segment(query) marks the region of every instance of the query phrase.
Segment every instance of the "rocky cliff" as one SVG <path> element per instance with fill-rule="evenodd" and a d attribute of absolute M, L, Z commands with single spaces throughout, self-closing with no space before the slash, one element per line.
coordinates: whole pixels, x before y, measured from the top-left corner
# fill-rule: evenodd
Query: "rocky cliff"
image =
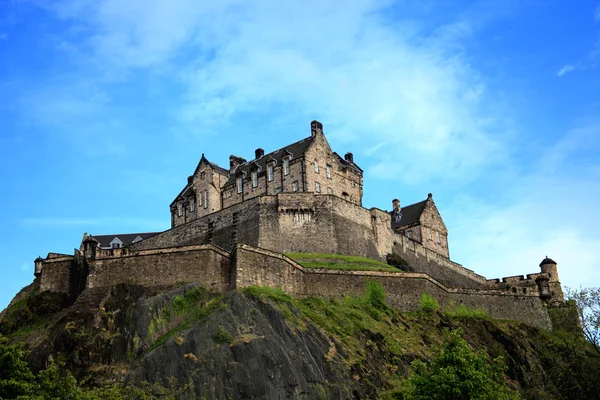
<path fill-rule="evenodd" d="M 600 384 L 597 379 L 599 361 L 580 339 L 558 332 L 547 332 L 514 322 L 491 320 L 480 314 L 433 311 L 401 314 L 384 304 L 373 303 L 367 296 L 333 300 L 316 298 L 293 299 L 281 291 L 263 288 L 252 288 L 215 297 L 210 295 L 197 283 L 151 288 L 130 284 L 85 290 L 73 305 L 63 296 L 40 292 L 36 281 L 20 292 L 0 317 L 0 332 L 14 342 L 21 342 L 30 350 L 28 360 L 32 370 L 42 370 L 55 361 L 69 370 L 83 387 L 91 388 L 109 384 L 124 387 L 136 386 L 151 392 L 163 387 L 176 398 L 239 399 L 356 399 L 394 397 L 399 384 L 409 376 L 412 362 L 417 359 L 427 362 L 431 359 L 448 331 L 458 329 L 473 349 L 486 349 L 491 359 L 501 356 L 506 366 L 506 383 L 524 399 L 598 398 Z"/>

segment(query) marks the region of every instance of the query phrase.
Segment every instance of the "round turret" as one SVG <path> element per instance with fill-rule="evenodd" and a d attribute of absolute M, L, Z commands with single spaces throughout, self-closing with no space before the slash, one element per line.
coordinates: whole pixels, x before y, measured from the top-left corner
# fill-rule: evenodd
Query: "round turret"
<path fill-rule="evenodd" d="M 89 235 L 84 239 L 83 243 L 84 251 L 83 250 L 84 256 L 85 258 L 94 259 L 95 259 L 96 255 L 96 250 L 98 246 L 99 243 L 93 236 Z"/>
<path fill-rule="evenodd" d="M 38 277 L 39 276 L 41 275 L 42 271 L 43 263 L 43 259 L 40 257 L 39 257 L 35 259 L 34 264 L 34 276 Z"/>
<path fill-rule="evenodd" d="M 542 261 L 540 264 L 540 268 L 542 273 L 544 273 L 548 274 L 549 280 L 551 282 L 558 282 L 559 280 L 557 269 L 557 263 L 553 260 L 549 258 L 546 256 Z"/>

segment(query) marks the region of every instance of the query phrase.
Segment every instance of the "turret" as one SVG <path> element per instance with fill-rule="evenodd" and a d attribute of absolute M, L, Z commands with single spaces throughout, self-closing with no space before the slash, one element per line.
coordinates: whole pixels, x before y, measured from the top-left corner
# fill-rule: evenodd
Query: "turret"
<path fill-rule="evenodd" d="M 84 250 L 83 249 L 84 258 L 89 259 L 95 259 L 96 257 L 96 251 L 99 243 L 93 236 L 89 235 L 88 235 L 83 242 L 83 246 Z"/>
<path fill-rule="evenodd" d="M 542 273 L 535 279 L 536 285 L 537 283 L 539 293 L 539 297 L 543 300 L 548 300 L 553 297 L 552 296 L 549 286 L 549 278 L 547 274 L 543 273 Z"/>
<path fill-rule="evenodd" d="M 43 260 L 42 258 L 38 256 L 39 257 L 35 259 L 34 264 L 34 275 L 35 277 L 39 277 L 41 275 L 42 271 L 43 264 Z"/>
<path fill-rule="evenodd" d="M 540 263 L 540 267 L 542 274 L 546 274 L 548 278 L 548 288 L 550 295 L 550 302 L 554 304 L 560 304 L 564 303 L 564 296 L 559 278 L 557 264 L 554 260 L 551 259 L 546 256 L 542 262 Z"/>

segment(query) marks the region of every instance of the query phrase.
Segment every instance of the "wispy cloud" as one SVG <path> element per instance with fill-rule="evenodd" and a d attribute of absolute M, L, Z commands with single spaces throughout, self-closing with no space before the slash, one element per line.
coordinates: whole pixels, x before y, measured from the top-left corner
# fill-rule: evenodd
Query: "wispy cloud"
<path fill-rule="evenodd" d="M 561 77 L 566 74 L 575 70 L 575 66 L 573 65 L 566 65 L 560 69 L 557 73 L 558 76 Z"/>

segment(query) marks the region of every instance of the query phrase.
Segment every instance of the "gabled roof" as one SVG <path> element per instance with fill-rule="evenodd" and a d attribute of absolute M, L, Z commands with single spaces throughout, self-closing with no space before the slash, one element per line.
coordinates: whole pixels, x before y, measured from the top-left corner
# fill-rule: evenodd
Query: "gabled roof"
<path fill-rule="evenodd" d="M 253 166 L 257 167 L 261 170 L 265 170 L 267 161 L 274 161 L 278 164 L 282 162 L 283 155 L 290 154 L 293 160 L 303 156 L 313 140 L 313 137 L 311 136 L 272 152 L 264 155 L 257 159 L 251 160 L 239 165 L 234 172 L 235 173 L 230 174 L 229 178 L 225 185 L 234 184 L 236 175 L 243 174 L 249 174 L 251 169 Z"/>
<path fill-rule="evenodd" d="M 153 236 L 161 232 L 147 232 L 143 233 L 134 233 L 122 234 L 100 235 L 90 235 L 99 242 L 98 246 L 102 248 L 111 248 L 111 242 L 117 238 L 123 243 L 123 246 L 127 246 L 133 243 L 135 239 L 139 236 L 143 240 Z"/>
<path fill-rule="evenodd" d="M 394 219 L 392 217 L 392 229 L 395 229 L 414 224 L 418 222 L 426 206 L 427 200 L 425 200 L 420 202 L 401 208 L 401 218 L 399 222 L 394 222 Z M 393 216 L 394 210 L 389 214 Z"/>
<path fill-rule="evenodd" d="M 334 152 L 333 153 L 336 157 L 337 155 L 337 157 L 341 164 L 348 166 L 355 169 L 361 173 L 363 173 L 363 170 L 359 167 L 353 161 L 349 161 L 339 155 L 338 153 Z"/>
<path fill-rule="evenodd" d="M 203 161 L 204 161 L 218 173 L 222 175 L 227 176 L 229 175 L 229 170 L 226 169 L 221 167 L 214 163 L 209 161 L 205 156 L 204 153 L 203 153 L 199 162 L 193 174 L 194 175 L 197 173 Z"/>

